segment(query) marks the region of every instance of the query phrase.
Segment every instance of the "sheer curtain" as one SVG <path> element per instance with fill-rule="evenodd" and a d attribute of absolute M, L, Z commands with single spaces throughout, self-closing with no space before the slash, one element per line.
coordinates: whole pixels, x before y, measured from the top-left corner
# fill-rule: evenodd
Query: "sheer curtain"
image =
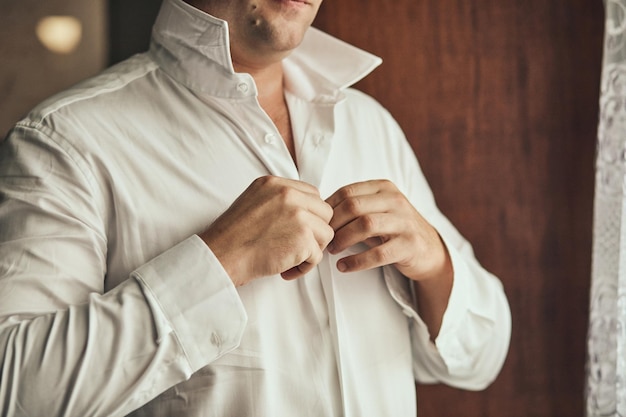
<path fill-rule="evenodd" d="M 626 0 L 605 0 L 605 34 L 599 117 L 594 213 L 593 253 L 587 373 L 587 416 L 626 416 Z"/>

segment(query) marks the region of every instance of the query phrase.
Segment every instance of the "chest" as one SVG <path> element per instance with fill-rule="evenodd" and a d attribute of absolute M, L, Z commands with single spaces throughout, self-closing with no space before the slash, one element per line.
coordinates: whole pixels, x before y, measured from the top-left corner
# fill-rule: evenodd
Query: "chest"
<path fill-rule="evenodd" d="M 293 99 L 289 100 L 289 124 L 277 124 L 253 101 L 205 100 L 180 110 L 184 118 L 177 118 L 165 113 L 150 123 L 143 124 L 125 133 L 127 137 L 117 146 L 100 156 L 102 165 L 109 167 L 106 180 L 111 191 L 108 218 L 109 253 L 108 288 L 115 286 L 138 266 L 191 235 L 202 231 L 216 219 L 245 189 L 256 177 L 272 175 L 305 181 L 318 187 L 324 198 L 343 185 L 369 179 L 399 177 L 392 164 L 383 162 L 391 158 L 386 147 L 378 145 L 378 138 L 385 135 L 383 127 L 353 122 L 354 117 L 347 112 L 329 105 L 318 105 Z M 289 150 L 280 132 L 288 127 L 294 150 Z"/>

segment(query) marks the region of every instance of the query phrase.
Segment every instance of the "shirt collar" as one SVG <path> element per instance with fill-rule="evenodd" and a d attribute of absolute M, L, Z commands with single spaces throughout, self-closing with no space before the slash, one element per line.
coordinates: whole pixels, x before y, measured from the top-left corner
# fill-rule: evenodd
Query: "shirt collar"
<path fill-rule="evenodd" d="M 151 48 L 151 53 L 162 68 L 180 82 L 192 89 L 219 96 L 231 96 L 232 85 L 245 83 L 254 87 L 239 93 L 256 94 L 256 90 L 249 74 L 238 74 L 234 72 L 230 52 L 228 28 L 227 22 L 216 18 L 180 0 L 165 0 L 153 28 Z M 363 78 L 382 62 L 380 58 L 337 39 L 314 28 L 309 28 L 302 42 L 283 63 L 285 69 L 287 89 L 297 95 L 309 100 L 335 101 L 341 95 L 340 91 Z"/>

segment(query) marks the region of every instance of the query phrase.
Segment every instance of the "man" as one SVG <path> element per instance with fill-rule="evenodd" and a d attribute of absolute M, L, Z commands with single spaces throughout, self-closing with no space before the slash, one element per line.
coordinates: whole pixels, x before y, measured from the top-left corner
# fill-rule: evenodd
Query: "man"
<path fill-rule="evenodd" d="M 165 1 L 155 25 L 151 49 L 40 105 L 12 131 L 0 151 L 0 411 L 10 416 L 248 416 L 415 416 L 414 381 L 446 383 L 469 389 L 483 389 L 496 377 L 507 352 L 511 319 L 500 282 L 477 264 L 469 245 L 441 215 L 409 146 L 391 116 L 370 98 L 348 87 L 377 66 L 381 60 L 309 27 L 322 0 Z"/>

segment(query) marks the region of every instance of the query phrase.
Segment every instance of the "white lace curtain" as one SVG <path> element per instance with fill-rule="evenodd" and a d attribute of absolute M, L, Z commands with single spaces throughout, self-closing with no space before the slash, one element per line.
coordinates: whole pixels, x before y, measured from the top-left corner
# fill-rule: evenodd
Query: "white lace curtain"
<path fill-rule="evenodd" d="M 586 395 L 587 417 L 601 417 L 626 416 L 626 0 L 605 0 L 605 33 L 598 133 L 598 149 L 596 167 L 593 244 L 592 281 L 591 290 Z"/>

